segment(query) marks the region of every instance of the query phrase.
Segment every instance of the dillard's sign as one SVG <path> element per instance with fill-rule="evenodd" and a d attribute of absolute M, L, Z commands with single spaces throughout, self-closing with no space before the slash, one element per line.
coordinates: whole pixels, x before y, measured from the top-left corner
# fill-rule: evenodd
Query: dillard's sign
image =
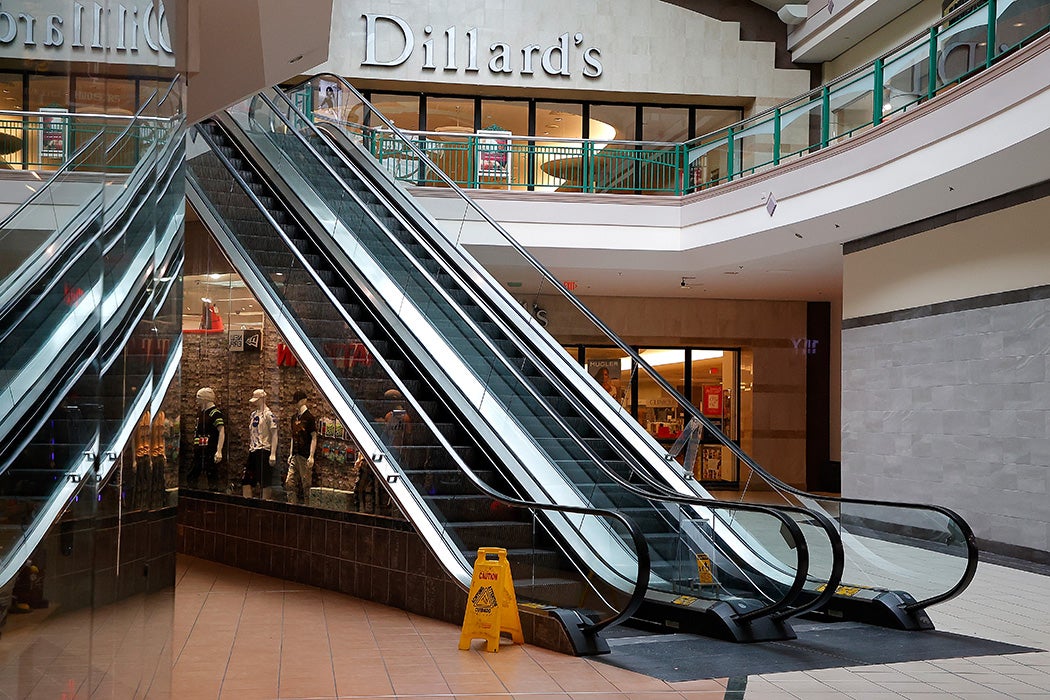
<path fill-rule="evenodd" d="M 580 69 L 584 78 L 595 79 L 601 76 L 603 71 L 599 49 L 594 47 L 579 49 L 585 39 L 581 32 L 571 34 L 567 32 L 560 35 L 555 43 L 546 47 L 536 44 L 529 44 L 516 51 L 506 42 L 492 42 L 488 48 L 487 69 L 494 74 L 510 74 L 533 75 L 538 69 L 549 75 L 571 77 L 577 52 L 582 63 Z M 394 67 L 404 64 L 412 55 L 416 48 L 416 36 L 407 22 L 399 16 L 383 14 L 362 14 L 365 21 L 365 58 L 361 66 Z M 458 72 L 462 56 L 457 49 L 458 32 L 455 26 L 448 27 L 435 39 L 433 26 L 427 25 L 423 28 L 422 55 L 422 69 Z M 466 44 L 464 71 L 479 72 L 479 29 L 475 26 L 462 34 Z M 384 53 L 381 57 L 377 44 L 384 47 Z M 443 56 L 437 57 L 437 50 L 444 48 Z M 381 34 L 384 41 L 380 44 L 376 38 Z"/>
<path fill-rule="evenodd" d="M 55 13 L 37 16 L 28 12 L 9 12 L 0 1 L 0 47 L 20 44 L 28 50 L 40 46 L 53 49 L 66 46 L 79 51 L 104 51 L 110 49 L 122 52 L 136 53 L 140 51 L 140 39 L 153 52 L 174 55 L 166 25 L 164 4 L 155 5 L 147 1 L 142 12 L 138 6 L 121 3 L 105 7 L 98 2 L 83 3 L 74 1 L 69 4 L 65 15 Z"/>

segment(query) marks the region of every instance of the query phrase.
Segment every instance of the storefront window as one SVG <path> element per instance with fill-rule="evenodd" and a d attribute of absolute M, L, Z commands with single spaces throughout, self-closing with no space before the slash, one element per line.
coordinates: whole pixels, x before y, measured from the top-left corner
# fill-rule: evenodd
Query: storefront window
<path fill-rule="evenodd" d="M 729 448 L 724 446 L 711 431 L 692 426 L 678 399 L 665 391 L 650 374 L 638 371 L 636 380 L 632 383 L 633 361 L 618 349 L 570 346 L 565 349 L 586 366 L 588 373 L 603 386 L 637 419 L 641 426 L 682 464 L 687 465 L 697 480 L 714 487 L 736 486 L 739 481 L 738 461 Z M 734 350 L 691 348 L 646 348 L 639 351 L 643 359 L 731 440 L 739 442 L 738 390 L 739 352 Z M 631 394 L 635 385 L 637 394 Z"/>
<path fill-rule="evenodd" d="M 636 147 L 632 144 L 596 144 L 594 149 L 598 152 L 594 158 L 591 172 L 585 185 L 592 191 L 610 193 L 635 193 L 640 174 L 638 163 L 628 154 L 614 153 L 618 151 L 632 151 Z M 632 105 L 591 105 L 590 114 L 592 122 L 598 122 L 608 134 L 611 129 L 610 139 L 633 141 L 637 139 L 637 108 Z"/>
<path fill-rule="evenodd" d="M 614 130 L 613 134 L 606 138 L 620 140 L 636 140 L 636 107 L 632 105 L 607 105 L 595 104 L 590 107 L 590 119 L 610 127 Z"/>
<path fill-rule="evenodd" d="M 586 348 L 585 353 L 585 360 L 587 371 L 617 402 L 626 407 L 630 408 L 630 378 L 631 368 L 630 361 L 620 349 L 598 348 Z"/>
<path fill-rule="evenodd" d="M 52 117 L 30 119 L 27 126 L 25 155 L 28 166 L 51 168 L 58 167 L 70 152 L 65 123 L 60 115 L 68 111 L 70 100 L 70 78 L 66 76 L 41 76 L 29 75 L 29 111 L 46 111 L 57 115 Z M 53 134 L 59 137 L 52 139 Z"/>
<path fill-rule="evenodd" d="M 677 143 L 689 140 L 689 108 L 644 107 L 642 121 L 642 140 L 647 141 Z"/>
<path fill-rule="evenodd" d="M 743 119 L 743 111 L 736 109 L 720 109 L 698 108 L 694 110 L 695 118 L 694 138 L 703 136 L 727 127 Z"/>
<path fill-rule="evenodd" d="M 397 127 L 403 130 L 414 131 L 419 130 L 420 100 L 418 96 L 409 96 L 378 93 L 373 93 L 369 100 L 376 108 L 382 114 Z M 378 127 L 383 125 L 379 119 L 373 118 L 370 125 Z"/>
<path fill-rule="evenodd" d="M 475 181 L 474 160 L 471 150 L 471 136 L 475 130 L 474 100 L 469 98 L 427 98 L 425 131 L 432 132 L 427 138 L 427 153 L 431 160 L 452 179 L 461 183 L 470 183 Z M 440 184 L 441 180 L 436 177 L 429 177 L 428 182 L 432 184 Z"/>
<path fill-rule="evenodd" d="M 529 131 L 529 102 L 520 100 L 482 100 L 480 118 L 481 129 L 477 147 L 475 170 L 479 187 L 490 189 L 527 189 L 530 180 L 529 139 L 510 139 L 511 135 L 527 135 Z"/>

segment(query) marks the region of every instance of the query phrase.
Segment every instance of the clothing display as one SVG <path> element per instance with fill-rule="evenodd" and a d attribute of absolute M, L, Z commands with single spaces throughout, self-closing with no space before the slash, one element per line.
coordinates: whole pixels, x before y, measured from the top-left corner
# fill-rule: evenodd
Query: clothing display
<path fill-rule="evenodd" d="M 187 476 L 187 484 L 194 487 L 202 472 L 206 475 L 208 489 L 214 489 L 218 482 L 218 465 L 216 458 L 219 443 L 220 431 L 224 429 L 225 423 L 225 418 L 221 409 L 213 405 L 199 412 L 193 441 L 194 453 L 190 470 Z"/>
<path fill-rule="evenodd" d="M 314 466 L 314 451 L 316 447 L 316 420 L 305 404 L 303 397 L 301 410 L 291 417 L 291 437 L 289 467 L 285 482 L 287 497 L 289 503 L 307 503 L 310 489 L 312 485 Z M 300 397 L 298 391 L 295 397 Z"/>

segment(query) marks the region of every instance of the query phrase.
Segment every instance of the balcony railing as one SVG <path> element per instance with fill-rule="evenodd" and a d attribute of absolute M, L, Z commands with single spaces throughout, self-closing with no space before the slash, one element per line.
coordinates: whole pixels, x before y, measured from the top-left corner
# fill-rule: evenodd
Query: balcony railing
<path fill-rule="evenodd" d="M 130 171 L 138 162 L 139 153 L 155 139 L 163 138 L 171 120 L 158 117 L 93 114 L 87 114 L 45 110 L 26 112 L 3 110 L 0 114 L 0 170 L 53 170 L 60 167 L 79 150 L 81 146 L 100 132 L 104 132 L 106 141 L 114 139 L 126 129 L 133 129 L 132 138 L 122 139 L 123 146 L 120 152 L 108 154 L 106 164 L 85 161 L 72 164 L 70 170 L 85 170 Z"/>
<path fill-rule="evenodd" d="M 872 62 L 807 93 L 724 129 L 681 143 L 588 140 L 516 135 L 499 132 L 449 133 L 404 131 L 426 154 L 432 163 L 463 188 L 602 193 L 684 195 L 762 171 L 847 140 L 907 111 L 976 74 L 1047 32 L 1050 27 L 1050 0 L 985 0 L 965 3 L 922 32 Z M 312 93 L 301 94 L 300 105 L 318 121 L 335 121 L 359 134 L 363 145 L 400 181 L 419 186 L 443 186 L 443 181 L 387 131 L 344 121 L 347 110 L 311 109 Z"/>

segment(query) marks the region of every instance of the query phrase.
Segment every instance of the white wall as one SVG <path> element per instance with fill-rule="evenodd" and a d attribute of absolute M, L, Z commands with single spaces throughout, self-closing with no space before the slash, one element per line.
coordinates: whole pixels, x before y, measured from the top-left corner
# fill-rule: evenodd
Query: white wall
<path fill-rule="evenodd" d="M 1050 199 L 1041 199 L 905 238 L 890 245 L 883 245 L 844 256 L 843 318 L 856 318 L 943 302 L 1050 284 L 1050 240 L 1046 235 L 1046 222 L 1050 220 Z"/>

